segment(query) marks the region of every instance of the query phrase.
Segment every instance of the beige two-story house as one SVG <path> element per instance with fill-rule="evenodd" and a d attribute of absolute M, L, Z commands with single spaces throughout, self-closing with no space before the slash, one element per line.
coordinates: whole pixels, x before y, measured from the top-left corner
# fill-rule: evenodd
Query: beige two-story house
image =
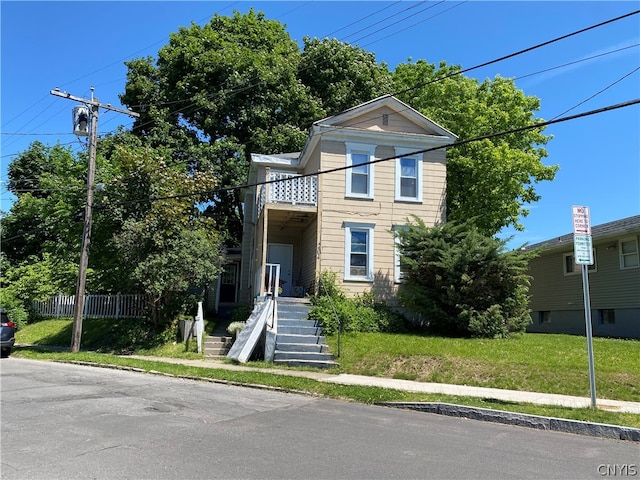
<path fill-rule="evenodd" d="M 252 154 L 247 188 L 244 193 L 244 225 L 238 299 L 242 303 L 249 303 L 269 290 L 268 279 L 273 265 L 279 265 L 279 291 L 281 296 L 302 296 L 315 291 L 319 273 L 326 270 L 335 272 L 339 283 L 351 295 L 371 290 L 380 298 L 393 302 L 401 272 L 393 231 L 405 224 L 409 216 L 416 215 L 432 226 L 445 221 L 446 189 L 446 146 L 457 140 L 455 135 L 394 97 L 387 95 L 313 123 L 304 149 L 297 154 Z"/>

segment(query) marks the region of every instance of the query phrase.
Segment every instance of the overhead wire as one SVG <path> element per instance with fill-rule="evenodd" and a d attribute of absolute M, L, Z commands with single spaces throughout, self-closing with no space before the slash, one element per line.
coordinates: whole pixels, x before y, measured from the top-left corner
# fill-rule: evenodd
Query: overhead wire
<path fill-rule="evenodd" d="M 608 85 L 587 98 L 568 109 L 559 114 L 552 118 L 552 120 L 560 117 L 566 114 L 596 97 L 611 88 L 636 72 L 640 70 L 640 67 L 636 67 L 635 69 L 629 72 Z"/>
<path fill-rule="evenodd" d="M 429 81 L 420 85 L 421 86 L 427 85 L 434 82 L 443 80 L 447 78 L 467 72 L 516 56 L 550 44 L 569 37 L 622 19 L 640 12 L 640 11 L 635 11 L 582 29 L 533 46 L 498 58 L 466 69 L 460 70 L 452 74 Z M 394 93 L 395 95 L 409 91 L 418 87 L 414 87 Z M 242 91 L 252 87 L 251 86 L 246 86 L 237 91 Z M 184 107 L 172 113 L 176 114 L 188 107 Z"/>
<path fill-rule="evenodd" d="M 640 104 L 640 98 L 607 106 L 573 115 L 497 132 L 462 140 L 458 140 L 447 145 L 442 145 L 377 159 L 359 165 L 371 165 L 400 158 L 413 156 L 443 149 L 448 149 L 487 139 L 503 136 L 543 127 L 554 124 L 561 123 L 608 112 Z M 285 179 L 277 179 L 245 184 L 202 191 L 192 193 L 132 200 L 119 202 L 97 203 L 92 206 L 97 209 L 117 206 L 121 206 L 140 203 L 151 203 L 174 199 L 194 197 L 205 195 L 213 195 L 234 190 L 250 188 L 289 181 Z M 354 167 L 353 164 L 329 169 L 314 173 L 302 174 L 295 178 L 318 176 L 347 170 Z M 35 231 L 31 230 L 9 238 L 4 239 L 4 242 L 17 239 Z"/>
<path fill-rule="evenodd" d="M 447 145 L 441 145 L 377 159 L 355 165 L 347 165 L 317 172 L 297 175 L 297 178 L 313 177 L 338 172 L 365 165 L 371 165 L 400 158 L 409 157 L 439 150 L 453 148 L 484 140 L 541 128 L 551 125 L 578 119 L 640 104 L 640 98 L 611 105 L 569 116 L 536 123 L 498 132 L 491 133 L 467 139 L 458 140 Z M 190 193 L 144 199 L 131 200 L 123 202 L 117 202 L 101 205 L 105 206 L 118 206 L 137 203 L 152 202 L 173 199 L 193 197 L 209 194 L 213 194 L 277 183 L 289 182 L 291 179 L 277 179 L 257 182 Z"/>
<path fill-rule="evenodd" d="M 532 46 L 481 64 L 446 75 L 422 83 L 421 86 L 424 86 L 445 80 L 469 71 L 523 54 L 573 36 L 613 22 L 621 20 L 635 14 L 640 13 L 640 10 L 633 12 L 610 19 L 555 38 Z M 170 168 L 187 163 L 188 159 L 167 164 L 164 168 Z M 195 104 L 191 104 L 176 110 L 170 114 L 177 114 Z M 237 89 L 237 92 L 245 90 L 261 83 L 261 82 Z M 396 95 L 411 91 L 414 87 L 391 94 Z M 136 126 L 142 128 L 149 125 L 150 122 Z M 612 53 L 619 51 L 624 49 L 615 49 Z M 601 55 L 595 55 L 589 58 L 596 58 Z M 230 90 L 229 95 L 235 92 Z M 585 58 L 579 61 L 586 61 Z M 569 65 L 576 62 L 570 62 Z M 335 127 L 336 130 L 341 127 Z M 362 120 L 363 122 L 368 120 Z"/>
<path fill-rule="evenodd" d="M 152 47 L 165 41 L 165 38 L 151 44 L 119 60 L 110 63 L 93 71 L 78 77 L 73 80 L 61 83 L 58 85 L 71 85 L 87 77 L 104 70 L 112 66 L 132 58 L 139 53 L 147 50 Z M 34 103 L 2 125 L 4 128 L 12 122 L 37 106 L 49 97 L 48 93 Z M 221 12 L 239 3 L 236 1 L 218 10 Z M 200 22 L 212 17 L 209 14 L 205 19 L 201 19 Z M 23 125 L 18 131 L 22 130 L 27 125 Z M 4 148 L 10 146 L 5 144 Z M 115 80 L 112 82 L 119 81 L 121 80 Z M 49 108 L 50 107 L 46 107 L 45 110 Z"/>
<path fill-rule="evenodd" d="M 438 77 L 429 81 L 419 83 L 410 87 L 390 94 L 395 96 L 441 81 L 490 65 L 518 56 L 557 42 L 585 32 L 623 19 L 636 14 L 640 13 L 640 9 L 636 11 L 619 16 L 572 32 L 532 46 L 471 67 L 458 70 L 449 74 Z M 174 115 L 198 104 L 194 102 L 171 112 L 170 114 Z M 135 126 L 134 128 L 141 128 L 151 125 L 152 121 Z M 261 82 L 257 83 L 243 88 L 243 90 L 260 84 Z M 215 94 L 208 98 L 215 98 Z M 235 92 L 232 91 L 227 93 L 233 94 Z"/>

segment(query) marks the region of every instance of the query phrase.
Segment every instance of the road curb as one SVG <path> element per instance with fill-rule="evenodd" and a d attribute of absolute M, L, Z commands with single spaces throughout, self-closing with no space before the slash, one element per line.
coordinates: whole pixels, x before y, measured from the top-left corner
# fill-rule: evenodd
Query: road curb
<path fill-rule="evenodd" d="M 620 426 L 538 416 L 504 411 L 436 402 L 379 402 L 375 405 L 388 407 L 406 409 L 449 416 L 466 418 L 490 422 L 514 425 L 543 430 L 554 431 L 629 441 L 640 442 L 640 429 Z"/>

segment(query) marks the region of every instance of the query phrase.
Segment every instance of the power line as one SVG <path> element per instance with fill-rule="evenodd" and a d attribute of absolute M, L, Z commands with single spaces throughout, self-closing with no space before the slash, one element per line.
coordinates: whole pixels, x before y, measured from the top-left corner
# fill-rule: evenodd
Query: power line
<path fill-rule="evenodd" d="M 440 150 L 446 148 L 454 148 L 475 142 L 499 137 L 530 130 L 539 129 L 554 124 L 564 122 L 640 104 L 640 99 L 637 99 L 608 106 L 574 115 L 541 122 L 504 131 L 488 134 L 454 142 L 448 145 L 442 146 L 438 146 L 374 160 L 356 165 L 349 165 L 335 168 L 314 173 L 300 174 L 296 178 L 312 177 L 330 173 L 348 170 L 356 166 L 369 165 L 430 152 Z M 214 194 L 288 181 L 287 179 L 280 179 L 276 180 L 270 180 L 248 184 L 203 191 L 187 194 L 181 194 L 154 198 L 124 201 L 106 204 L 102 204 L 101 207 L 116 206 L 146 202 L 152 202 L 173 199 L 193 197 L 206 194 Z"/>
<path fill-rule="evenodd" d="M 574 36 L 599 27 L 609 24 L 640 13 L 640 9 L 599 23 L 555 38 L 518 51 L 478 65 L 464 69 L 424 83 L 418 84 L 414 86 L 398 92 L 395 92 L 394 95 L 405 93 L 413 90 L 436 82 L 442 80 L 463 74 L 486 66 L 491 65 L 540 48 Z"/>
<path fill-rule="evenodd" d="M 589 101 L 617 84 L 626 78 L 630 76 L 639 70 L 640 70 L 640 67 L 636 67 L 635 69 L 621 77 L 607 86 L 579 103 L 559 114 L 555 116 L 552 120 L 560 117 Z"/>
<path fill-rule="evenodd" d="M 400 91 L 391 94 L 395 96 L 453 77 L 493 64 L 518 56 L 571 37 L 585 32 L 623 19 L 636 14 L 640 13 L 640 9 L 636 11 L 613 18 L 581 29 L 512 53 L 489 61 L 436 78 L 426 82 L 420 83 Z M 260 85 L 265 82 L 259 82 L 243 87 L 237 91 L 232 90 L 224 93 L 233 94 Z M 171 112 L 170 115 L 174 115 L 183 111 L 197 104 L 195 101 L 185 106 Z M 153 120 L 136 126 L 132 130 L 140 129 L 153 124 Z M 216 93 L 205 97 L 212 100 L 220 94 Z M 185 102 L 190 101 L 185 98 Z M 142 105 L 137 105 L 138 108 Z"/>
<path fill-rule="evenodd" d="M 537 123 L 508 130 L 457 141 L 448 145 L 438 146 L 374 160 L 359 165 L 369 165 L 439 150 L 446 148 L 452 148 L 483 140 L 495 138 L 525 131 L 537 129 L 550 125 L 574 120 L 640 104 L 640 98 L 569 116 Z M 216 194 L 240 189 L 251 188 L 271 184 L 286 182 L 287 179 L 265 181 L 191 193 L 151 198 L 99 204 L 94 204 L 94 208 L 103 209 L 107 207 L 127 205 L 146 202 L 152 203 L 167 200 L 194 197 L 207 194 Z M 347 170 L 354 167 L 350 165 L 307 174 L 299 174 L 296 178 L 317 176 Z M 17 239 L 35 231 L 33 230 L 5 239 L 4 242 Z"/>
<path fill-rule="evenodd" d="M 110 63 L 91 72 L 83 75 L 73 80 L 61 83 L 60 85 L 71 85 L 82 79 L 106 69 L 112 66 L 128 60 L 139 53 L 144 51 L 162 42 L 166 41 L 166 39 L 162 39 L 138 50 L 127 56 Z M 49 94 L 47 94 L 16 116 L 11 119 L 2 126 L 5 127 L 13 121 L 38 105 L 47 98 L 49 98 Z M 232 2 L 231 4 L 218 10 L 223 11 L 239 2 Z M 202 22 L 212 17 L 210 14 L 209 16 L 197 22 Z M 114 81 L 121 81 L 119 79 Z"/>

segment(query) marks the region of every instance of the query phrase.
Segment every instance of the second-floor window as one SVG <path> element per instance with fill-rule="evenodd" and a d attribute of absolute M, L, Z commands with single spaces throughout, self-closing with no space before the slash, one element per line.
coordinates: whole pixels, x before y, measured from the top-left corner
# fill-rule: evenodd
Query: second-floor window
<path fill-rule="evenodd" d="M 374 166 L 368 163 L 373 159 L 375 147 L 371 145 L 347 143 L 347 166 L 352 166 L 346 172 L 346 197 L 373 199 L 373 180 Z"/>
<path fill-rule="evenodd" d="M 637 238 L 632 238 L 620 239 L 620 249 L 619 247 L 620 255 L 620 268 L 623 269 L 638 268 L 640 265 L 640 259 L 638 249 L 638 245 Z"/>
<path fill-rule="evenodd" d="M 398 201 L 404 201 L 417 202 L 422 201 L 422 154 L 396 158 L 395 177 L 395 199 Z M 396 154 L 400 155 L 408 154 L 412 151 L 405 149 L 400 149 L 396 148 Z"/>

